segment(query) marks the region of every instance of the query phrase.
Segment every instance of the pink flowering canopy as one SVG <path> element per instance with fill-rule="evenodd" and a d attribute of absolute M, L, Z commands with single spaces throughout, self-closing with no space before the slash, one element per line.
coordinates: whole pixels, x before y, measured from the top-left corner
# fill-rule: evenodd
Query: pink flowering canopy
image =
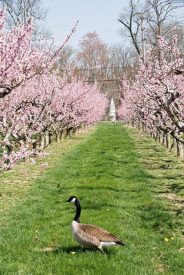
<path fill-rule="evenodd" d="M 127 122 L 131 122 L 135 125 L 144 125 L 147 130 L 151 133 L 161 132 L 170 134 L 180 142 L 184 143 L 182 136 L 184 132 L 184 77 L 182 73 L 179 73 L 180 69 L 183 65 L 183 59 L 177 45 L 177 38 L 174 36 L 171 42 L 167 42 L 160 36 L 157 50 L 159 54 L 157 57 L 149 50 L 146 55 L 147 57 L 146 63 L 140 62 L 137 74 L 133 80 L 129 80 L 125 75 L 122 84 L 123 88 L 122 93 L 122 98 L 120 107 L 118 111 L 120 117 Z"/>
<path fill-rule="evenodd" d="M 88 85 L 72 77 L 70 82 L 64 77 L 61 78 L 56 70 L 54 70 L 54 65 L 57 61 L 63 48 L 75 30 L 76 25 L 66 38 L 62 45 L 55 51 L 53 51 L 53 44 L 48 47 L 34 46 L 32 43 L 32 35 L 34 28 L 31 19 L 26 26 L 17 26 L 9 32 L 4 32 L 4 14 L 0 11 L 0 115 L 0 169 L 10 169 L 17 161 L 38 153 L 41 149 L 40 144 L 41 140 L 49 134 L 61 133 L 65 130 L 74 130 L 94 123 L 102 118 L 105 112 L 108 103 L 106 97 L 99 92 L 97 85 Z"/>

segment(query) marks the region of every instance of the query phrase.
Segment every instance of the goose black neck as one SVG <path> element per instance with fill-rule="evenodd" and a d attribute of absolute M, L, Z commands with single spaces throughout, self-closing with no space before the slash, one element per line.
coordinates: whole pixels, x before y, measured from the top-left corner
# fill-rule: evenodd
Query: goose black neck
<path fill-rule="evenodd" d="M 76 214 L 74 218 L 75 221 L 80 222 L 81 207 L 80 202 L 77 198 L 75 203 L 76 209 Z"/>

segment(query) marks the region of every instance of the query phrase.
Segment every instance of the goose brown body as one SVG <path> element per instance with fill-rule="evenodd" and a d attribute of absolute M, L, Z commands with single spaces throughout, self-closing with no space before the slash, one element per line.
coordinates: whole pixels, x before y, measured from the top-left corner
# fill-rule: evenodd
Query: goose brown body
<path fill-rule="evenodd" d="M 76 208 L 76 214 L 73 221 L 72 222 L 72 227 L 71 225 L 72 230 L 73 238 L 81 245 L 85 247 L 95 247 L 103 251 L 103 247 L 107 246 L 120 245 L 124 245 L 124 242 L 119 238 L 113 234 L 102 228 L 98 226 L 90 224 L 86 224 L 80 223 L 79 218 L 80 218 L 81 208 L 79 200 L 75 197 L 73 196 L 68 199 L 68 201 L 72 202 L 75 204 Z"/>

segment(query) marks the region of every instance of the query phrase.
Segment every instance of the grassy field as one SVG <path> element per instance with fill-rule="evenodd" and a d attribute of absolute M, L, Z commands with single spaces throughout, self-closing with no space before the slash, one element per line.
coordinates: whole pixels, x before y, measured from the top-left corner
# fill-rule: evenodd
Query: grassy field
<path fill-rule="evenodd" d="M 1 192 L 2 200 L 0 239 L 0 274 L 105 274 L 109 273 L 130 275 L 167 274 L 183 275 L 184 255 L 182 233 L 184 217 L 182 216 L 184 164 L 178 161 L 161 146 L 133 129 L 107 123 L 99 124 L 96 130 L 64 142 L 50 147 L 50 156 L 44 159 L 38 160 L 36 164 L 19 164 L 13 172 L 6 172 L 2 177 L 6 183 Z M 80 198 L 83 210 L 81 220 L 83 222 L 97 224 L 118 235 L 126 242 L 127 246 L 109 248 L 104 256 L 97 251 L 82 249 L 72 240 L 70 226 L 74 213 L 72 206 L 63 202 L 71 195 L 76 195 Z M 13 183 L 16 177 L 17 183 Z"/>

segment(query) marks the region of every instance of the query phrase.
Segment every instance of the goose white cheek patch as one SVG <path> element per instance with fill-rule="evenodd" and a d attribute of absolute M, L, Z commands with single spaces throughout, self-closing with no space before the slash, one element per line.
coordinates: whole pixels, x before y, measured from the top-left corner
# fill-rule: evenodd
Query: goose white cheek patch
<path fill-rule="evenodd" d="M 76 199 L 77 198 L 73 198 L 71 201 L 71 203 L 75 203 Z"/>

